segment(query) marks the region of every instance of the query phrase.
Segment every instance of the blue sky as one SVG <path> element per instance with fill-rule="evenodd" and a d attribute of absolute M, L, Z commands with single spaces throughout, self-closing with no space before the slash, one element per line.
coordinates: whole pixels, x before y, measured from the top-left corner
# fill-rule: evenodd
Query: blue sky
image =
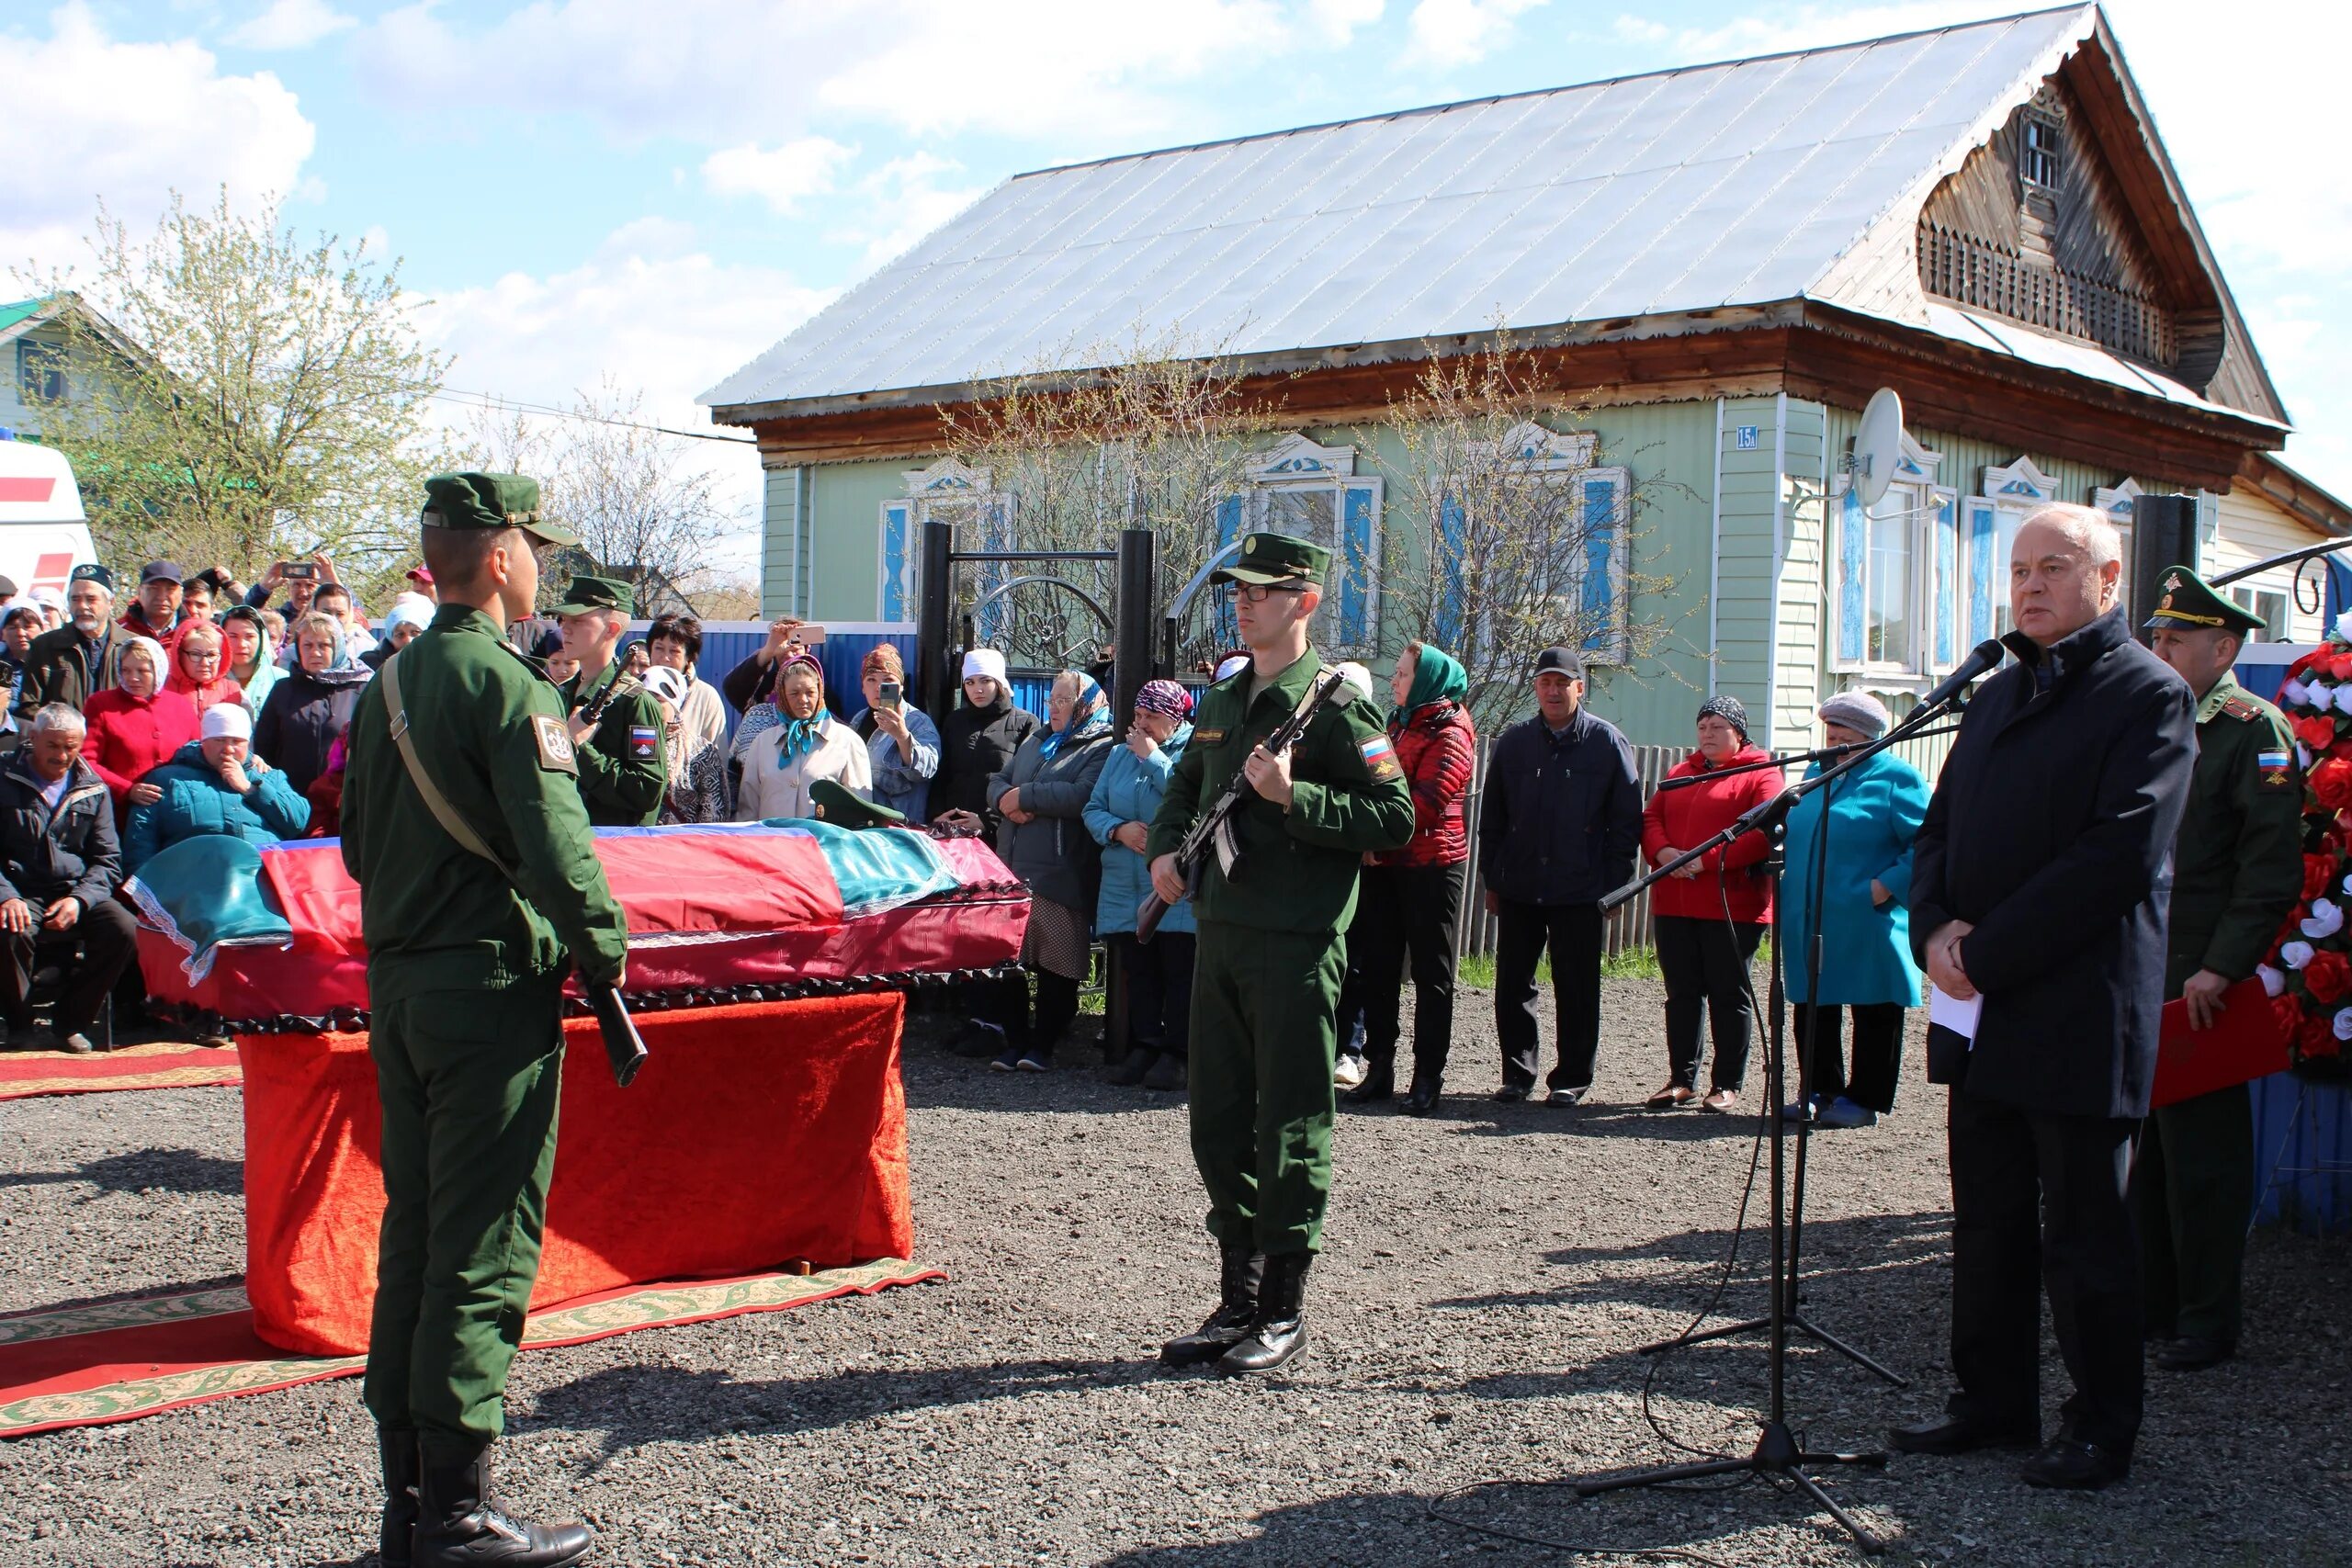
<path fill-rule="evenodd" d="M 545 402 L 603 381 L 642 392 L 665 420 L 702 422 L 692 398 L 1007 175 L 1056 163 L 1932 26 L 2025 8 L 2016 4 L 1658 3 L 1636 10 L 1593 0 L 459 0 L 388 5 L 356 0 L 78 0 L 54 8 L 7 6 L 0 40 L 12 58 L 8 114 L 0 117 L 0 262 L 73 263 L 97 197 L 135 225 L 153 219 L 167 191 L 284 192 L 293 223 L 369 238 L 401 257 L 428 335 L 457 356 L 451 386 Z M 2301 432 L 2287 455 L 2323 482 L 2352 497 L 2352 338 L 2342 302 L 2352 261 L 2352 203 L 2336 157 L 2347 8 L 2274 3 L 2218 13 L 2186 0 L 2117 0 L 2108 11 Z M 748 498 L 755 472 L 748 457 L 711 449 Z"/>

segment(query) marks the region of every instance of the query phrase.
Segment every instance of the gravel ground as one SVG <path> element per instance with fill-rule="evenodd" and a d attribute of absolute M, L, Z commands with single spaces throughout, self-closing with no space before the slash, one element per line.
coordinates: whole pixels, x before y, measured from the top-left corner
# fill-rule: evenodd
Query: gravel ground
<path fill-rule="evenodd" d="M 1011 1078 L 944 1055 L 919 1020 L 907 1063 L 920 1256 L 954 1280 L 862 1300 L 629 1336 L 517 1359 L 502 1482 L 524 1509 L 583 1513 L 605 1540 L 596 1563 L 1103 1563 L 1129 1567 L 1565 1560 L 1430 1519 L 1431 1500 L 1484 1478 L 1513 1481 L 1445 1505 L 1505 1530 L 1619 1548 L 1675 1541 L 1721 1563 L 1777 1564 L 1852 1561 L 1826 1516 L 1760 1484 L 1718 1493 L 1634 1493 L 1583 1503 L 1554 1483 L 1580 1472 L 1674 1458 L 1642 1418 L 1644 1375 L 1657 1370 L 1652 1410 L 1682 1442 L 1745 1452 L 1765 1385 L 1766 1357 L 1754 1338 L 1652 1361 L 1634 1348 L 1677 1331 L 1708 1297 L 1739 1205 L 1755 1121 L 1631 1109 L 1663 1075 L 1656 985 L 1611 981 L 1599 1105 L 1575 1113 L 1487 1102 L 1498 1077 L 1487 998 L 1464 995 L 1450 1098 L 1437 1118 L 1343 1114 L 1329 1247 L 1310 1285 L 1313 1348 L 1281 1378 L 1241 1381 L 1157 1371 L 1154 1348 L 1206 1311 L 1214 1271 L 1179 1105 L 1102 1086 L 1084 1069 Z M 2194 1378 L 2151 1372 L 2150 1415 L 2131 1483 L 2093 1498 L 2031 1493 L 2000 1454 L 1827 1475 L 1833 1492 L 1894 1540 L 1891 1563 L 2352 1563 L 2352 1442 L 2343 1303 L 2352 1299 L 2352 1248 L 2265 1233 L 2253 1247 L 2247 1340 L 2236 1363 Z M 251 1396 L 128 1424 L 0 1443 L 0 1566 L 370 1562 L 373 1443 L 354 1382 Z M 0 1103 L 0 1311 L 224 1280 L 243 1267 L 239 1095 L 203 1089 Z M 1801 1345 L 1790 1359 L 1792 1418 L 1822 1446 L 1871 1446 L 1886 1425 L 1940 1406 L 1949 1239 L 1937 1090 L 1925 1087 L 1915 1043 L 1902 1107 L 1876 1130 L 1823 1135 L 1814 1168 L 1808 1305 L 1821 1321 L 1918 1380 L 1898 1392 L 1830 1353 Z M 1751 1313 L 1765 1298 L 1745 1266 L 1725 1305 Z"/>

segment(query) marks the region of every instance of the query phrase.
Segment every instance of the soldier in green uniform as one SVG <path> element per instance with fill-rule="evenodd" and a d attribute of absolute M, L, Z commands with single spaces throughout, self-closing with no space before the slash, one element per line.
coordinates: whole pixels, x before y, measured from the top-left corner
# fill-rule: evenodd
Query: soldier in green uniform
<path fill-rule="evenodd" d="M 660 704 L 625 668 L 615 653 L 633 614 L 633 591 L 625 581 L 579 574 L 571 581 L 564 601 L 549 613 L 561 622 L 564 652 L 579 663 L 578 672 L 564 688 L 571 707 L 570 734 L 578 749 L 579 787 L 593 823 L 599 826 L 647 826 L 656 821 L 667 780 Z"/>
<path fill-rule="evenodd" d="M 378 1424 L 387 1495 L 380 1558 L 390 1568 L 493 1563 L 548 1568 L 575 1562 L 592 1544 L 584 1527 L 527 1524 L 499 1509 L 490 1489 L 488 1450 L 502 1431 L 503 1390 L 536 1275 L 555 1144 L 561 1062 L 560 987 L 574 964 L 587 981 L 621 983 L 626 925 L 595 855 L 559 688 L 507 642 L 504 627 L 531 615 L 539 544 L 576 542 L 539 518 L 537 482 L 517 476 L 467 473 L 429 479 L 421 536 L 441 601 L 432 622 L 363 693 L 349 728 L 341 853 L 361 890 L 386 1195 L 365 1395 Z"/>
<path fill-rule="evenodd" d="M 2199 750 L 2188 805 L 2175 847 L 2176 881 L 2170 905 L 2166 998 L 2182 999 L 2195 1028 L 2209 1026 L 2226 989 L 2250 976 L 2301 894 L 2301 784 L 2290 730 L 2278 709 L 2245 690 L 2229 672 L 2249 632 L 2266 624 L 2215 592 L 2188 569 L 2176 566 L 2162 578 L 2163 596 L 2146 625 L 2153 650 L 2185 678 L 2197 697 Z M 2244 1243 L 2254 1203 L 2255 1156 L 2248 1088 L 2239 1085 L 2153 1110 L 2146 1125 L 2133 1180 L 2143 1249 L 2146 1319 L 2158 1365 L 2178 1371 L 2207 1368 L 2231 1356 L 2239 1332 Z"/>
<path fill-rule="evenodd" d="M 1269 1371 L 1304 1347 L 1303 1289 L 1328 1204 L 1334 1102 L 1334 1013 L 1344 964 L 1342 935 L 1352 914 L 1363 852 L 1402 847 L 1414 830 L 1412 798 L 1381 718 L 1365 700 L 1346 693 L 1326 705 L 1292 750 L 1275 758 L 1260 743 L 1303 703 L 1325 665 L 1307 642 L 1330 559 L 1325 548 L 1283 535 L 1250 535 L 1236 562 L 1216 576 L 1232 584 L 1237 620 L 1252 663 L 1202 695 L 1191 743 L 1174 769 L 1147 843 L 1155 891 L 1170 903 L 1186 895 L 1174 853 L 1193 821 L 1239 773 L 1255 793 L 1237 819 L 1236 856 L 1229 869 L 1214 854 L 1203 870 L 1197 896 L 1198 937 L 1189 1055 L 1191 1137 L 1222 1260 L 1221 1303 L 1201 1328 L 1163 1347 L 1162 1360 L 1178 1366 L 1216 1359 L 1227 1371 Z"/>

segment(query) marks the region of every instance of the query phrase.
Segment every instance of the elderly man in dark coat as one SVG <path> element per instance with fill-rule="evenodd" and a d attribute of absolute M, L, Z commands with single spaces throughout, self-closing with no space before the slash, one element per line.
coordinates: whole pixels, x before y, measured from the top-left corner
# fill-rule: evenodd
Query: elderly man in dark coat
<path fill-rule="evenodd" d="M 2075 1384 L 2058 1431 L 2024 1466 L 2030 1484 L 2094 1489 L 2124 1477 L 2141 1419 L 2143 1374 L 2140 1250 L 2127 1194 L 2136 1134 L 2149 1103 L 2164 985 L 2171 851 L 2187 803 L 2196 748 L 2192 694 L 2181 678 L 2134 640 L 2120 603 L 2120 540 L 2105 517 L 2086 508 L 2052 504 L 2025 520 L 2012 547 L 2012 648 L 2020 662 L 1987 680 L 1969 706 L 1917 840 L 1911 899 L 1913 947 L 1939 991 L 1983 1006 L 1951 1097 L 1948 1129 L 1954 1215 L 1952 1365 L 1958 1385 L 1944 1418 L 1891 1433 L 1897 1450 L 1932 1454 L 2040 1441 L 2038 1288 L 2047 1291 L 2060 1348 Z"/>
<path fill-rule="evenodd" d="M 110 795 L 81 753 L 86 728 L 81 716 L 64 704 L 51 704 L 33 716 L 26 746 L 0 772 L 0 1013 L 5 1013 L 9 1050 L 61 1048 L 82 1055 L 93 1049 L 88 1034 L 110 989 L 135 957 L 135 920 L 113 897 L 123 877 Z M 57 1001 L 54 1031 L 39 1027 L 30 1010 L 29 993 L 40 949 L 56 953 L 67 976 Z"/>

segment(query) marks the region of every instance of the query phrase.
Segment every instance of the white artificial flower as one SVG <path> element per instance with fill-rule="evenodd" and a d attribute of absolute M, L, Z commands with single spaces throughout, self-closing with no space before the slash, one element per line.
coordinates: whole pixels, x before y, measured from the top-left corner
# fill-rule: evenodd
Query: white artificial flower
<path fill-rule="evenodd" d="M 2329 899 L 2323 897 L 2312 900 L 2309 916 L 2300 922 L 2300 928 L 2304 935 L 2314 940 L 2324 940 L 2342 930 L 2345 923 L 2345 914 L 2343 908 Z"/>
<path fill-rule="evenodd" d="M 2279 694 L 2280 706 L 2292 707 L 2302 705 L 2308 700 L 2308 689 L 2302 682 L 2296 680 L 2290 680 L 2282 683 Z"/>
<path fill-rule="evenodd" d="M 2336 1040 L 2340 1042 L 2352 1041 L 2352 1008 L 2338 1010 L 2333 1021 L 2333 1032 Z"/>
<path fill-rule="evenodd" d="M 2296 941 L 2283 944 L 2279 953 L 2280 961 L 2290 969 L 2301 970 L 2314 955 L 2314 949 L 2310 942 Z"/>
<path fill-rule="evenodd" d="M 2352 609 L 2348 609 L 2338 616 L 2335 624 L 2335 635 L 2337 638 L 2348 643 L 2352 643 Z"/>
<path fill-rule="evenodd" d="M 2348 895 L 2352 895 L 2352 874 L 2347 874 L 2343 880 L 2341 886 L 2344 892 Z"/>
<path fill-rule="evenodd" d="M 2334 686 L 2332 694 L 2335 706 L 2338 712 L 2352 713 L 2352 682 L 2345 682 Z"/>
<path fill-rule="evenodd" d="M 2293 744 L 2299 765 L 2307 773 L 2312 766 L 2312 756 L 2308 749 L 2300 739 Z"/>
<path fill-rule="evenodd" d="M 2257 965 L 2256 974 L 2262 983 L 2267 995 L 2274 998 L 2283 994 L 2285 987 L 2285 979 L 2282 972 L 2266 964 Z"/>

